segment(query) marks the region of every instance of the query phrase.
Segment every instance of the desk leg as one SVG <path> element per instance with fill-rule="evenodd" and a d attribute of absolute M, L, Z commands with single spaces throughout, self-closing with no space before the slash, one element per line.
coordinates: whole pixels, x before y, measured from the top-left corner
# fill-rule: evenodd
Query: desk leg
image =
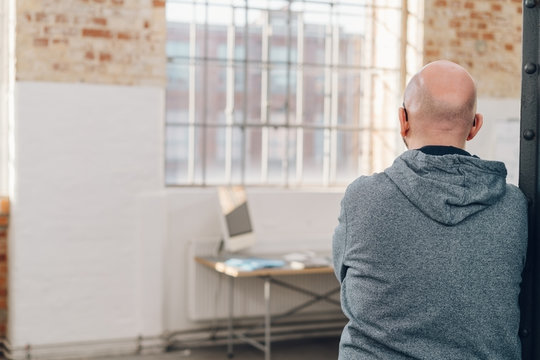
<path fill-rule="evenodd" d="M 234 277 L 229 277 L 229 303 L 228 326 L 228 335 L 227 350 L 227 354 L 228 358 L 232 358 L 234 356 L 233 349 L 233 326 L 234 310 L 233 312 L 234 306 Z"/>
<path fill-rule="evenodd" d="M 270 360 L 270 356 L 271 354 L 270 349 L 271 341 L 271 324 L 270 301 L 270 288 L 271 282 L 269 277 L 266 276 L 264 286 L 264 295 L 266 308 L 265 321 L 265 360 Z"/>

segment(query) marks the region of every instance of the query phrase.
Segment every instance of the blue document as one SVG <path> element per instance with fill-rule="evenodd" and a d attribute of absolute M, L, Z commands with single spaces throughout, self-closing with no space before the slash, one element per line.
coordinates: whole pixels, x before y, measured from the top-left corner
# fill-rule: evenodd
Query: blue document
<path fill-rule="evenodd" d="M 237 268 L 243 271 L 251 271 L 264 268 L 269 268 L 282 267 L 286 265 L 285 261 L 279 260 L 268 259 L 256 258 L 232 258 L 225 261 L 225 265 Z"/>

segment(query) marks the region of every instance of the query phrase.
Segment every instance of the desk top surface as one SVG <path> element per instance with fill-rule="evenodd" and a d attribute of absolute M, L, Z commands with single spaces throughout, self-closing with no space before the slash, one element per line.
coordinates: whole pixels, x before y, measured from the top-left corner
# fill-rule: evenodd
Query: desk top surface
<path fill-rule="evenodd" d="M 225 263 L 229 258 L 205 256 L 201 257 L 198 256 L 194 258 L 196 262 L 201 264 L 218 272 L 233 277 L 255 277 L 268 276 L 291 275 L 325 274 L 330 274 L 334 272 L 333 267 L 327 266 L 308 267 L 301 269 L 296 269 L 287 265 L 280 267 L 263 268 L 249 271 L 243 270 L 236 267 L 230 266 Z"/>

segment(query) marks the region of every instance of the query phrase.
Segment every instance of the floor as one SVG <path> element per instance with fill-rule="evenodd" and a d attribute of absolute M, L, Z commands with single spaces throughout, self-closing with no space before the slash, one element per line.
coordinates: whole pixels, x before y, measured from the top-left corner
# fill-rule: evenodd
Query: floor
<path fill-rule="evenodd" d="M 272 360 L 297 360 L 301 359 L 318 360 L 326 360 L 337 359 L 339 339 L 335 338 L 309 339 L 273 342 L 272 346 Z M 179 350 L 163 354 L 147 355 L 138 355 L 101 358 L 99 360 L 171 360 L 175 359 L 182 360 L 224 360 L 228 359 L 225 346 L 215 346 L 217 347 L 198 348 Z M 264 354 L 260 351 L 248 345 L 236 345 L 234 349 L 234 360 L 264 360 Z"/>

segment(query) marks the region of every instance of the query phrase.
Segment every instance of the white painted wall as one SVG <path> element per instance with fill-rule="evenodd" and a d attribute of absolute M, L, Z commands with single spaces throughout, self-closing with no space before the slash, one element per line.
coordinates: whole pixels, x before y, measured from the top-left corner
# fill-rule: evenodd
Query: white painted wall
<path fill-rule="evenodd" d="M 280 252 L 284 253 L 304 250 L 331 251 L 331 239 L 339 214 L 339 207 L 343 192 L 339 191 L 327 192 L 248 188 L 247 193 L 254 229 L 257 235 L 257 242 L 250 251 L 255 254 Z M 191 242 L 205 243 L 214 241 L 217 250 L 220 238 L 219 209 L 216 189 L 189 189 L 169 189 L 167 193 L 168 212 L 168 235 L 165 247 L 165 263 L 166 269 L 164 295 L 164 326 L 168 331 L 197 327 L 190 319 L 187 289 L 189 288 L 188 270 L 193 261 L 190 254 L 189 247 Z"/>
<path fill-rule="evenodd" d="M 192 262 L 187 250 L 191 241 L 219 240 L 220 232 L 216 190 L 209 188 L 165 188 L 163 184 L 163 128 L 164 94 L 163 89 L 96 85 L 20 82 L 16 84 L 15 175 L 10 242 L 10 296 L 9 311 L 11 344 L 22 354 L 24 345 L 56 344 L 92 340 L 101 341 L 159 335 L 166 331 L 190 329 L 206 325 L 191 322 L 188 312 L 188 267 Z M 274 252 L 309 248 L 330 250 L 332 233 L 337 221 L 342 192 L 326 193 L 269 189 L 250 189 L 248 193 L 255 229 L 261 234 L 255 250 Z"/>
<path fill-rule="evenodd" d="M 484 123 L 478 134 L 474 139 L 467 143 L 467 150 L 485 159 L 503 161 L 507 167 L 508 173 L 507 181 L 517 185 L 518 181 L 519 165 L 519 149 L 520 131 L 519 127 L 520 111 L 520 99 L 514 99 L 506 98 L 502 99 L 490 98 L 478 98 L 477 112 L 482 113 L 484 117 Z"/>
<path fill-rule="evenodd" d="M 163 179 L 163 126 L 164 90 L 157 88 L 145 88 L 73 84 L 18 82 L 15 91 L 15 188 L 13 196 L 10 241 L 9 303 L 10 339 L 13 345 L 38 344 L 127 337 L 144 332 L 142 304 L 147 300 L 141 298 L 141 248 L 139 244 L 142 224 L 138 209 L 141 194 L 162 190 Z"/>

